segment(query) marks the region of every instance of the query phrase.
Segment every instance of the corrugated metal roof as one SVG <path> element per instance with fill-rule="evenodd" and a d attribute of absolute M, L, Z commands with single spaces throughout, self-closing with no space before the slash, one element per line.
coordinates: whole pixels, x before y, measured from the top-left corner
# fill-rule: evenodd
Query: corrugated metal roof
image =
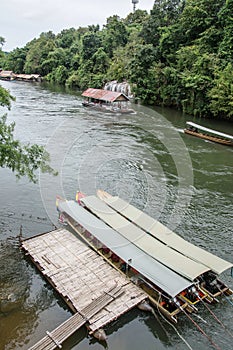
<path fill-rule="evenodd" d="M 190 243 L 175 233 L 159 222 L 140 210 L 136 208 L 122 199 L 118 197 L 114 197 L 110 198 L 103 198 L 106 203 L 112 208 L 124 216 L 132 221 L 137 225 L 147 232 L 148 232 L 156 238 L 161 241 L 165 244 L 179 252 L 195 261 L 199 262 L 205 265 L 211 269 L 214 273 L 220 274 L 224 271 L 232 267 L 233 264 L 218 257 Z"/>
<path fill-rule="evenodd" d="M 99 199 L 95 196 L 89 196 L 81 199 L 82 203 L 102 220 L 139 248 L 152 257 L 166 266 L 189 280 L 194 281 L 197 277 L 210 270 L 207 266 L 195 261 L 174 250 L 150 236 L 141 229 L 110 208 L 107 204 Z"/>
<path fill-rule="evenodd" d="M 124 101 L 128 101 L 129 99 L 127 96 L 120 92 L 115 92 L 107 90 L 99 89 L 89 88 L 83 92 L 82 95 L 83 97 L 87 97 L 95 99 L 102 101 L 111 102 Z"/>
<path fill-rule="evenodd" d="M 14 75 L 13 71 L 7 71 L 3 70 L 1 71 L 0 72 L 0 76 L 3 77 L 12 77 L 10 76 Z"/>
<path fill-rule="evenodd" d="M 102 221 L 85 209 L 80 206 L 77 202 L 71 201 L 59 201 L 58 205 L 60 210 L 66 213 L 87 230 L 103 244 L 125 261 L 132 259 L 130 265 L 140 273 L 172 297 L 175 296 L 185 289 L 192 285 L 192 283 L 160 263 L 133 244 L 119 233 L 108 226 Z"/>
<path fill-rule="evenodd" d="M 29 80 L 34 78 L 37 79 L 41 76 L 38 74 L 15 74 L 15 76 L 16 78 L 25 79 Z"/>

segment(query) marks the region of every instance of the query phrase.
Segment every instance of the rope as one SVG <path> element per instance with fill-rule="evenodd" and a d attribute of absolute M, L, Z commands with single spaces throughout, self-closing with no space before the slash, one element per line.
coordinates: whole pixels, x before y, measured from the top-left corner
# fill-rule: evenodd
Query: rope
<path fill-rule="evenodd" d="M 207 324 L 207 321 L 205 320 L 199 315 L 195 313 L 192 315 L 199 319 L 204 323 Z"/>
<path fill-rule="evenodd" d="M 156 313 L 155 312 L 155 311 L 152 307 L 152 313 L 154 316 L 156 320 L 159 324 L 161 328 L 162 328 L 168 339 L 169 339 L 169 336 L 165 328 L 160 321 Z"/>
<path fill-rule="evenodd" d="M 224 296 L 225 298 L 233 307 L 233 303 L 230 298 L 228 298 L 225 294 Z"/>
<path fill-rule="evenodd" d="M 212 340 L 210 336 L 208 336 L 202 328 L 192 319 L 190 315 L 186 314 L 188 313 L 180 307 L 181 310 L 188 318 L 197 328 L 209 341 L 216 350 L 221 350 L 221 348 Z"/>
<path fill-rule="evenodd" d="M 224 296 L 227 301 L 233 306 L 233 304 L 231 300 L 229 299 L 231 298 L 229 298 L 223 293 Z M 218 284 L 217 286 L 218 290 L 222 293 L 221 289 L 218 287 Z"/>
<path fill-rule="evenodd" d="M 192 348 L 189 344 L 184 338 L 178 331 L 176 327 L 163 315 L 159 309 L 159 308 L 157 305 L 157 309 L 160 316 L 171 326 L 172 326 L 175 331 L 180 338 L 186 345 L 190 350 L 194 350 Z M 161 293 L 159 293 L 159 298 L 158 303 L 160 303 L 161 299 Z"/>
<path fill-rule="evenodd" d="M 204 301 L 199 297 L 199 299 L 210 313 L 214 318 L 225 330 L 233 339 L 233 335 L 232 334 L 228 329 L 223 323 L 222 321 L 218 319 L 218 318 L 214 313 Z"/>

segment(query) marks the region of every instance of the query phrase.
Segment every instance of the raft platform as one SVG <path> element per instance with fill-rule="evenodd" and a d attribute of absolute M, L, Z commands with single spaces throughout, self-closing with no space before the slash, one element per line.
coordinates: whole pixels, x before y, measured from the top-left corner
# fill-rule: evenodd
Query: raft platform
<path fill-rule="evenodd" d="M 45 337 L 29 349 L 34 350 L 45 349 L 50 350 L 60 346 L 64 341 L 78 329 L 85 324 L 89 330 L 90 334 L 94 333 L 147 299 L 147 295 L 140 288 L 135 285 L 125 276 L 121 272 L 116 270 L 99 255 L 68 230 L 63 228 L 45 233 L 36 236 L 22 241 L 22 248 L 46 279 L 60 295 L 74 314 L 71 318 L 67 320 L 53 331 L 47 331 Z"/>

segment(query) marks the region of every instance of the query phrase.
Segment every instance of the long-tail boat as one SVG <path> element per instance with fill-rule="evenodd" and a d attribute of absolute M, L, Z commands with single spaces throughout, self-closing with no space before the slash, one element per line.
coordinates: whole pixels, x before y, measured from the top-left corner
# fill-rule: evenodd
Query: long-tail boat
<path fill-rule="evenodd" d="M 213 130 L 209 128 L 204 127 L 195 123 L 191 122 L 187 121 L 189 122 L 186 122 L 186 127 L 184 130 L 185 133 L 188 134 L 207 140 L 222 144 L 224 145 L 233 146 L 233 136 L 228 134 Z"/>
<path fill-rule="evenodd" d="M 207 286 L 207 278 L 212 272 L 211 268 L 180 253 L 160 242 L 143 230 L 134 222 L 110 207 L 104 200 L 94 196 L 85 196 L 78 192 L 76 197 L 76 201 L 68 201 L 60 198 L 57 202 L 57 206 L 60 213 L 60 220 L 71 226 L 80 237 L 114 267 L 129 277 L 135 283 L 147 292 L 149 300 L 156 309 L 173 322 L 177 322 L 177 314 L 197 311 L 196 305 L 199 301 L 204 300 L 212 303 L 215 299 L 215 294 L 209 294 Z M 233 292 L 224 285 L 218 282 L 221 292 L 229 295 Z M 230 268 L 232 264 L 226 262 L 222 263 L 222 269 Z"/>
<path fill-rule="evenodd" d="M 200 278 L 199 286 L 213 298 L 215 298 L 224 293 L 227 295 L 231 295 L 232 291 L 222 282 L 216 277 L 233 266 L 232 264 L 219 257 L 204 250 L 192 244 L 184 239 L 180 236 L 169 229 L 158 221 L 148 215 L 122 199 L 118 197 L 114 197 L 104 191 L 98 190 L 96 195 L 107 204 L 111 208 L 134 224 L 154 238 L 165 245 L 187 257 L 208 267 L 210 271 L 205 273 L 205 279 Z"/>

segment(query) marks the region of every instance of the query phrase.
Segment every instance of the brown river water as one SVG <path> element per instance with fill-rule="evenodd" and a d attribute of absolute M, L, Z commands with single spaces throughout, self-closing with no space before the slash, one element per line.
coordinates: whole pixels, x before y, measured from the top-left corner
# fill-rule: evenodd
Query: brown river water
<path fill-rule="evenodd" d="M 1 191 L 0 210 L 0 350 L 27 349 L 44 336 L 46 331 L 51 331 L 72 315 L 59 296 L 41 276 L 20 250 L 18 236 L 22 225 L 24 238 L 52 230 L 54 225 L 59 226 L 55 204 L 56 194 L 69 199 L 74 199 L 76 191 L 80 190 L 88 194 L 94 194 L 99 187 L 114 195 L 118 195 L 160 221 L 189 241 L 233 263 L 232 248 L 233 190 L 233 148 L 209 142 L 184 134 L 183 129 L 187 120 L 192 120 L 198 123 L 233 135 L 233 123 L 195 119 L 169 109 L 154 109 L 131 104 L 137 113 L 128 115 L 106 114 L 84 108 L 79 93 L 44 85 L 19 82 L 0 82 L 17 98 L 8 114 L 8 122 L 16 121 L 15 136 L 23 142 L 37 143 L 46 146 L 51 155 L 51 164 L 60 174 L 56 177 L 44 174 L 38 174 L 39 182 L 33 185 L 25 178 L 17 180 L 9 169 L 0 169 L 0 187 Z M 175 329 L 162 318 L 134 309 L 105 328 L 108 337 L 107 345 L 100 344 L 89 336 L 85 327 L 73 335 L 64 345 L 64 349 L 83 349 L 139 350 L 192 349 L 201 350 L 214 348 L 193 323 L 182 314 Z M 233 332 L 232 317 L 233 301 L 222 297 L 217 305 L 211 305 L 211 309 L 226 327 L 228 332 L 215 320 L 204 306 L 200 304 L 198 316 L 192 317 L 221 350 L 232 350 L 232 337 L 228 334 Z M 233 280 L 228 270 L 221 278 L 233 289 Z"/>

